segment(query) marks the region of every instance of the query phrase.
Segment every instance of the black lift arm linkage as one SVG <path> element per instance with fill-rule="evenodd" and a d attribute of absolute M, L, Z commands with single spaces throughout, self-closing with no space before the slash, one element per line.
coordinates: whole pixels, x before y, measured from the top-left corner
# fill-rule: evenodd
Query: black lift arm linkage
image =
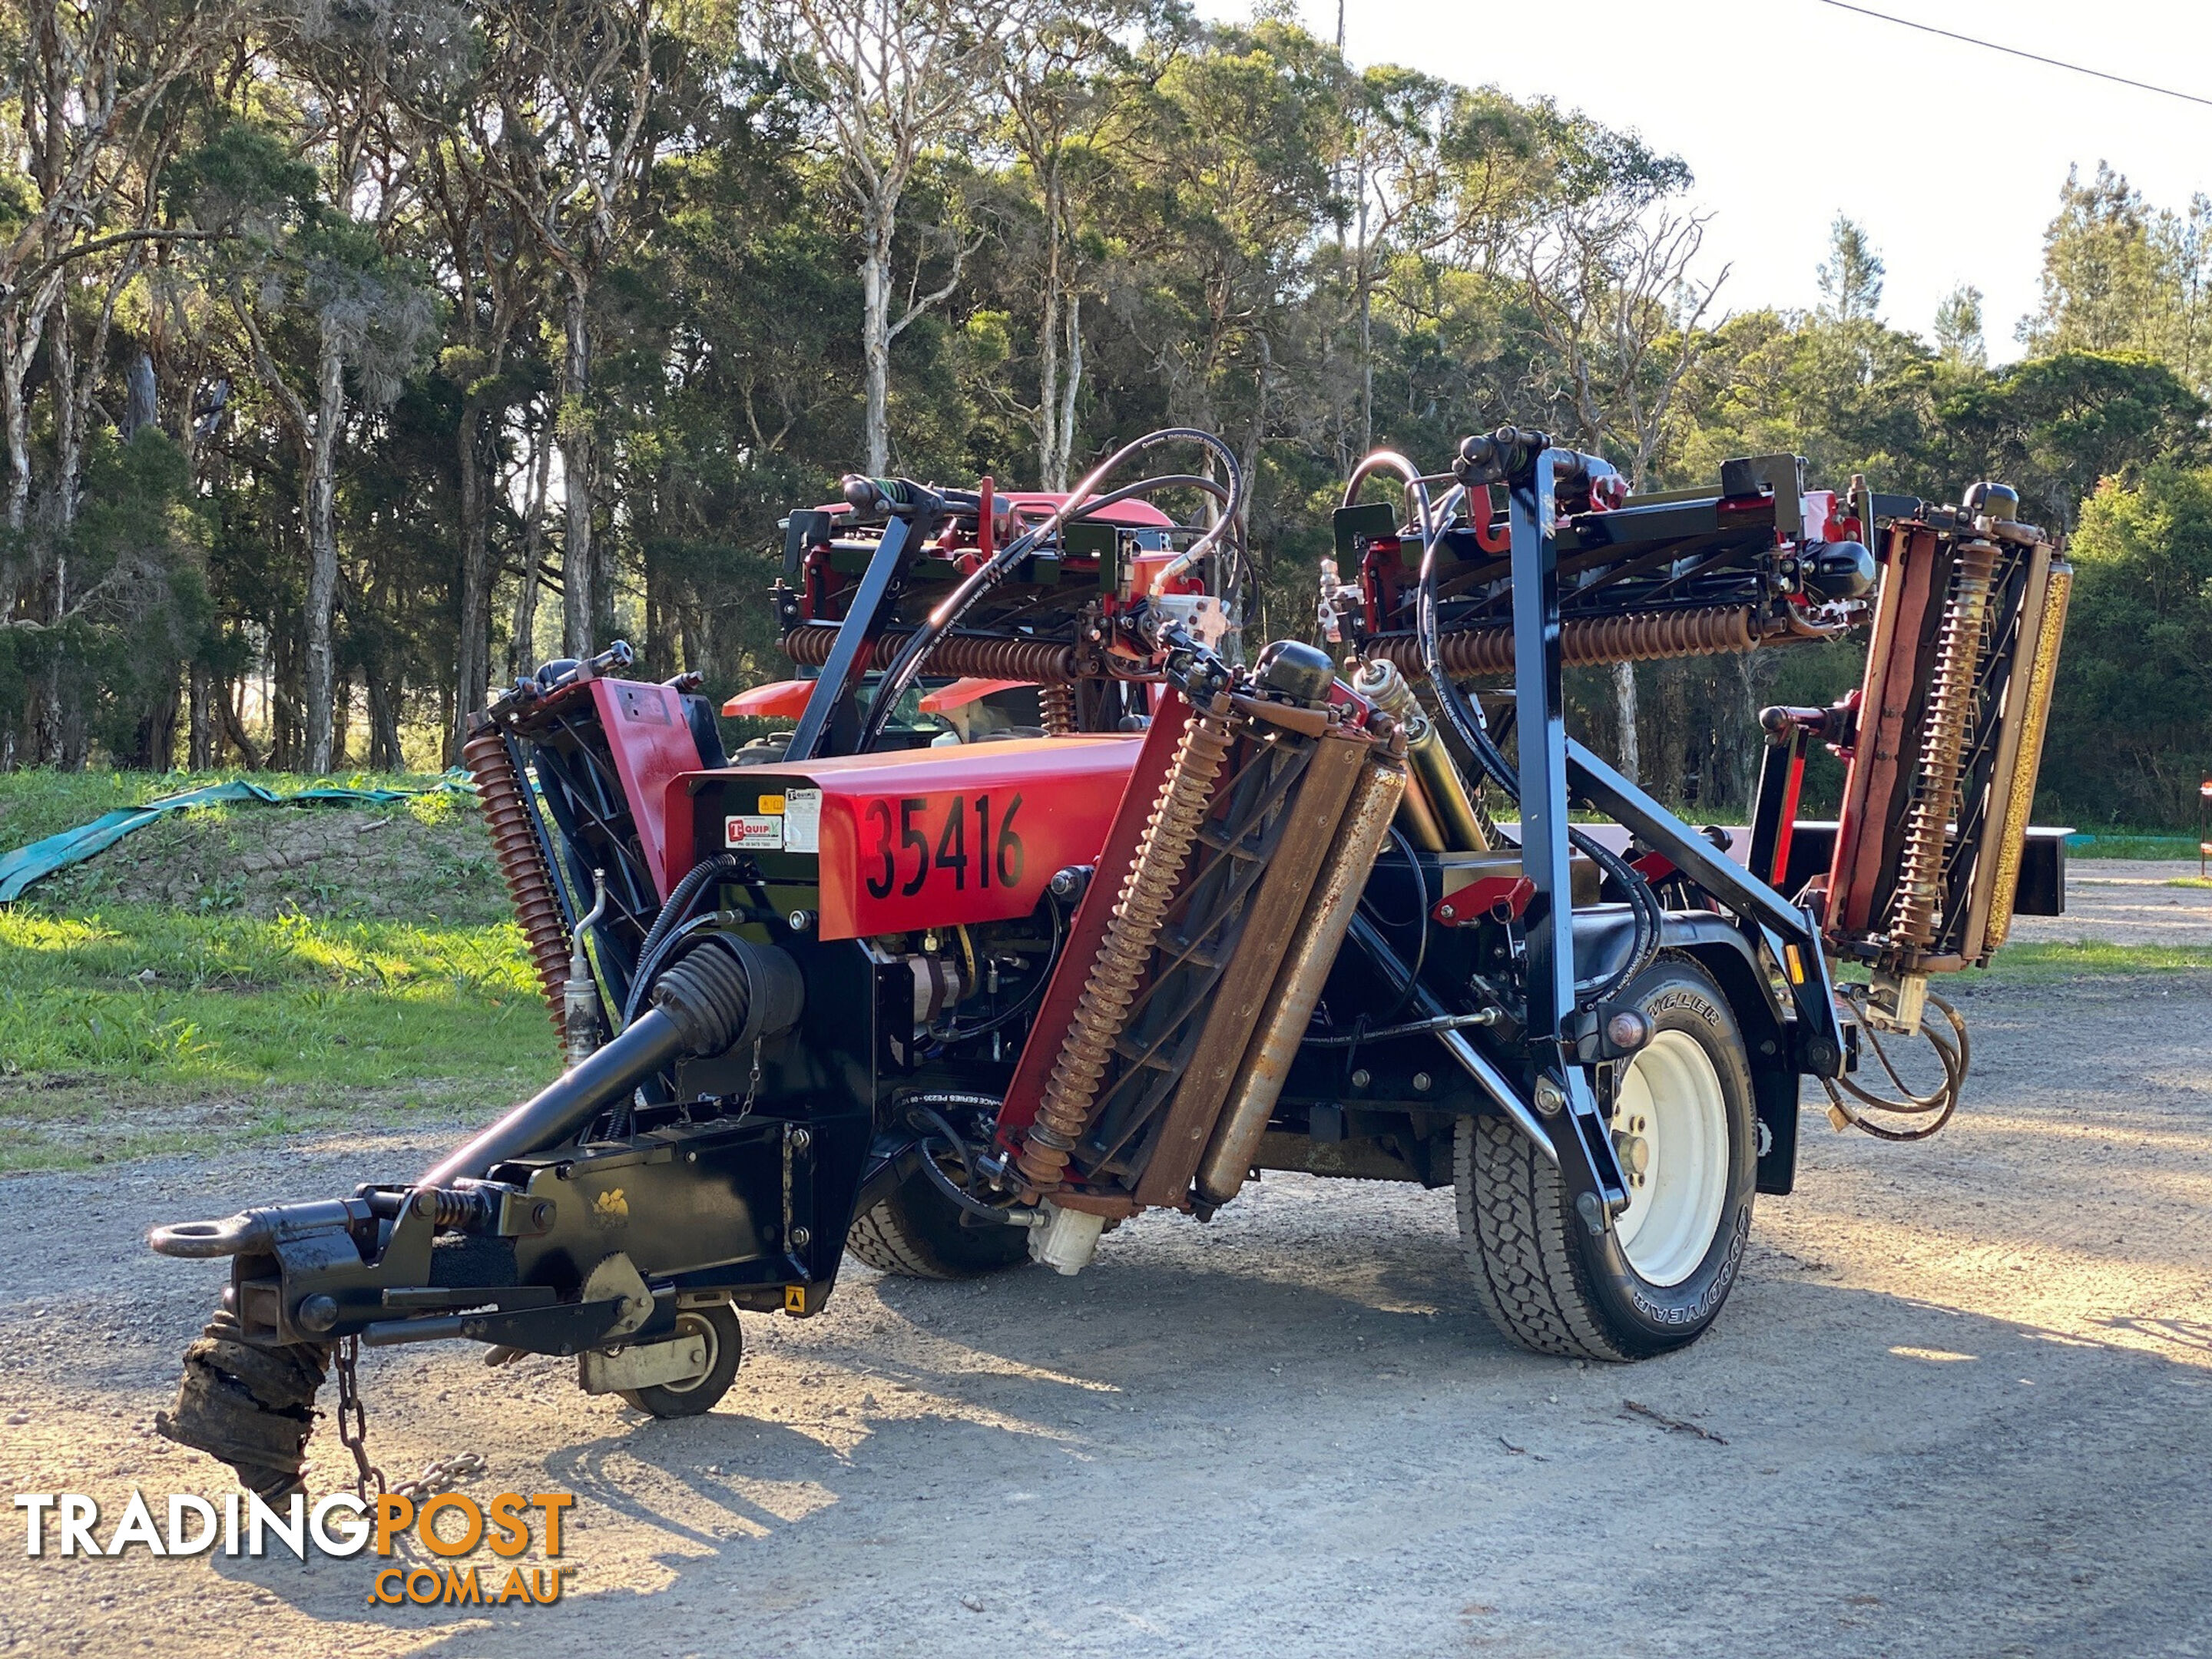
<path fill-rule="evenodd" d="M 1797 1062 L 1803 1070 L 1832 1078 L 1842 1068 L 1843 1038 L 1814 919 L 1731 860 L 1564 731 L 1557 491 L 1559 482 L 1590 477 L 1604 462 L 1552 444 L 1539 433 L 1500 433 L 1462 479 L 1480 489 L 1485 474 L 1509 486 L 1515 680 L 1523 872 L 1534 890 L 1523 918 L 1528 950 L 1527 1024 L 1532 1085 L 1528 1097 L 1547 1121 L 1551 1149 L 1577 1197 L 1577 1212 L 1594 1231 L 1601 1231 L 1627 1197 L 1606 1117 L 1576 1054 L 1583 1011 L 1577 1003 L 1568 835 L 1570 801 L 1579 796 L 1623 824 L 1754 929 L 1785 972 L 1797 1012 Z"/>

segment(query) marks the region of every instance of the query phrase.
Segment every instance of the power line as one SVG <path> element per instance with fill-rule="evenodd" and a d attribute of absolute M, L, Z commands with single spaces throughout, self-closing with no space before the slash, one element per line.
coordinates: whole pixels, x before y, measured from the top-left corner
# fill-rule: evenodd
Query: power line
<path fill-rule="evenodd" d="M 2134 88 L 2212 108 L 2212 99 L 2145 82 L 2091 68 L 1871 9 L 1841 0 L 1818 0 L 1818 3 L 1886 22 Z"/>

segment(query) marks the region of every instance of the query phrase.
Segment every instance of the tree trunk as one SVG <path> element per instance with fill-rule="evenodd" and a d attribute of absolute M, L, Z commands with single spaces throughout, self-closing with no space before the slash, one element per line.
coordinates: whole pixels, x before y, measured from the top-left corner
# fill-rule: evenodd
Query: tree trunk
<path fill-rule="evenodd" d="M 1638 726 L 1638 694 L 1635 667 L 1632 662 L 1620 662 L 1613 665 L 1613 681 L 1619 731 L 1618 763 L 1624 775 L 1632 782 L 1640 781 L 1641 760 Z"/>
<path fill-rule="evenodd" d="M 483 461 L 487 411 L 472 398 L 465 404 L 456 442 L 459 465 L 460 591 L 455 700 L 460 720 L 486 705 L 489 675 L 491 575 L 489 539 L 488 483 Z M 456 760 L 465 733 L 448 728 L 444 757 L 449 765 Z"/>
<path fill-rule="evenodd" d="M 25 381 L 41 341 L 47 314 L 61 291 L 62 274 L 57 270 L 26 302 L 7 306 L 0 317 L 0 419 L 4 419 L 9 462 L 6 522 L 10 532 L 21 532 L 27 524 L 32 477 L 28 410 L 25 398 Z M 12 609 L 13 592 L 0 591 L 0 617 Z"/>
<path fill-rule="evenodd" d="M 120 433 L 124 443 L 130 443 L 140 430 L 158 424 L 157 382 L 152 356 L 143 349 L 137 353 L 125 373 L 126 402 Z"/>
<path fill-rule="evenodd" d="M 210 675 L 205 665 L 196 662 L 190 666 L 189 733 L 187 765 L 191 771 L 203 773 L 214 768 L 217 738 L 211 703 Z"/>
<path fill-rule="evenodd" d="M 56 467 L 48 494 L 52 539 L 47 547 L 51 561 L 43 574 L 43 620 L 57 629 L 68 613 L 70 576 L 68 530 L 73 520 L 82 445 L 76 394 L 76 343 L 64 302 L 46 341 L 55 425 Z M 69 769 L 69 732 L 61 696 L 65 665 L 57 651 L 40 674 L 35 694 L 33 731 L 34 754 L 39 763 Z"/>
<path fill-rule="evenodd" d="M 348 764 L 348 755 L 352 680 L 351 673 L 337 676 L 334 683 L 331 727 L 332 769 L 342 769 Z"/>
<path fill-rule="evenodd" d="M 535 628 L 544 553 L 544 534 L 553 445 L 552 434 L 541 429 L 535 438 L 534 477 L 525 522 L 521 575 L 511 625 L 507 670 L 510 678 L 520 676 L 536 666 Z"/>
<path fill-rule="evenodd" d="M 1076 441 L 1076 403 L 1084 368 L 1080 322 L 1080 294 L 1071 289 L 1066 297 L 1066 323 L 1068 354 L 1066 371 L 1060 392 L 1060 410 L 1057 427 L 1057 448 L 1049 465 L 1044 488 L 1055 490 L 1066 490 Z"/>
<path fill-rule="evenodd" d="M 130 763 L 132 769 L 167 772 L 173 763 L 180 685 L 172 678 L 137 725 L 135 750 Z"/>
<path fill-rule="evenodd" d="M 246 770 L 262 770 L 265 763 L 246 730 L 239 708 L 239 700 L 242 699 L 245 681 L 242 676 L 235 696 L 226 688 L 216 687 L 214 700 L 221 716 L 222 728 L 231 744 L 236 749 Z M 210 744 L 210 764 L 216 746 Z"/>
<path fill-rule="evenodd" d="M 318 364 L 319 404 L 308 453 L 307 506 L 308 577 L 305 620 L 303 688 L 304 767 L 308 772 L 323 773 L 331 769 L 334 666 L 332 638 L 338 571 L 338 553 L 335 518 L 336 448 L 344 410 L 343 358 L 334 339 L 325 332 Z"/>
<path fill-rule="evenodd" d="M 589 398 L 592 366 L 586 278 L 572 271 L 565 307 L 565 352 L 560 421 L 563 472 L 565 518 L 562 572 L 565 647 L 569 655 L 580 659 L 594 653 L 600 618 L 598 551 L 593 544 L 593 449 Z"/>
<path fill-rule="evenodd" d="M 864 302 L 863 351 L 866 376 L 865 436 L 871 476 L 887 477 L 890 465 L 888 416 L 890 269 L 895 218 L 889 210 L 872 209 L 865 218 L 861 266 Z"/>
<path fill-rule="evenodd" d="M 368 763 L 372 770 L 395 771 L 402 769 L 398 718 L 398 689 L 372 666 L 364 672 L 371 730 Z"/>
<path fill-rule="evenodd" d="M 1060 191 L 1057 163 L 1047 170 L 1045 179 L 1045 232 L 1047 246 L 1040 334 L 1038 425 L 1041 486 L 1050 490 L 1065 487 L 1058 482 L 1064 452 L 1059 435 L 1060 333 Z"/>
<path fill-rule="evenodd" d="M 266 678 L 266 704 L 270 729 L 270 765 L 275 769 L 290 771 L 306 769 L 301 737 L 299 686 L 301 649 L 296 637 L 281 630 L 272 642 Z"/>
<path fill-rule="evenodd" d="M 661 561 L 648 556 L 645 561 L 644 637 L 639 654 L 643 679 L 665 682 L 678 672 L 673 608 L 669 591 L 670 580 Z"/>

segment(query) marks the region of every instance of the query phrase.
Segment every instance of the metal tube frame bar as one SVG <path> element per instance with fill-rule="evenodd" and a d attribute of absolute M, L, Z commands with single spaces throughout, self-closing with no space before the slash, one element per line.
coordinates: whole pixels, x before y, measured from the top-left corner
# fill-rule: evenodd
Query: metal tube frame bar
<path fill-rule="evenodd" d="M 1553 1133 L 1549 1144 L 1586 1227 L 1601 1235 L 1628 1201 L 1627 1186 L 1612 1143 L 1609 1121 L 1589 1077 L 1574 1058 L 1577 1007 L 1572 896 L 1568 842 L 1568 746 L 1564 727 L 1560 603 L 1556 542 L 1556 477 L 1563 462 L 1577 471 L 1588 464 L 1576 453 L 1547 448 L 1537 454 L 1529 477 L 1512 482 L 1509 497 L 1522 871 L 1534 890 L 1522 917 L 1527 948 L 1526 1026 L 1532 1097 L 1567 1133 Z"/>
<path fill-rule="evenodd" d="M 906 516 L 892 515 L 854 596 L 786 752 L 787 765 L 823 757 L 841 711 L 849 706 L 872 659 L 875 640 L 882 629 L 882 614 L 903 562 L 913 528 Z"/>

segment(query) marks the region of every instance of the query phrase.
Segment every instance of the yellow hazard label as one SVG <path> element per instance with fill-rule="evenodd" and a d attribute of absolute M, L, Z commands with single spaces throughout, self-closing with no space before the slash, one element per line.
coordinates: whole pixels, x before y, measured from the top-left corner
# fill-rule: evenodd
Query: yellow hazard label
<path fill-rule="evenodd" d="M 781 815 L 785 813 L 787 805 L 786 796 L 781 793 L 764 794 L 758 797 L 757 812 L 762 815 Z"/>
<path fill-rule="evenodd" d="M 803 1285 L 787 1285 L 785 1288 L 784 1310 L 788 1314 L 803 1315 L 806 1313 L 806 1287 Z"/>

